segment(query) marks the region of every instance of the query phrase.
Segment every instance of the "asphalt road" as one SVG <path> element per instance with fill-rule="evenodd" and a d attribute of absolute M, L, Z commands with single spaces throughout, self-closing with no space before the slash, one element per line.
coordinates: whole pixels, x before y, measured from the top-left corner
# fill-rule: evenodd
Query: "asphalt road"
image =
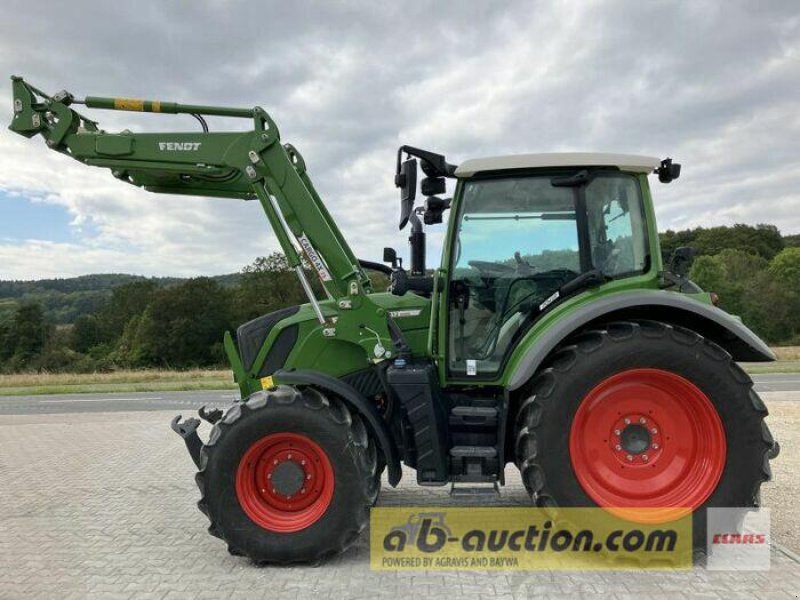
<path fill-rule="evenodd" d="M 769 374 L 751 375 L 756 385 L 756 391 L 760 393 L 765 392 L 795 392 L 800 391 L 800 374 L 783 374 L 778 373 L 774 374 Z"/>
<path fill-rule="evenodd" d="M 237 397 L 236 392 L 230 391 L 191 391 L 189 392 L 155 392 L 110 394 L 106 393 L 0 397 L 0 415 L 21 414 L 44 414 L 89 413 L 174 410 L 188 416 L 202 406 L 215 407 L 224 407 Z M 757 392 L 800 392 L 800 374 L 764 374 L 753 376 Z"/>
<path fill-rule="evenodd" d="M 21 414 L 103 413 L 108 412 L 127 412 L 169 410 L 183 411 L 184 416 L 193 416 L 197 409 L 204 405 L 210 408 L 228 406 L 238 395 L 235 391 L 214 390 L 210 391 L 162 392 L 120 393 L 62 394 L 29 396 L 12 396 L 0 397 L 0 415 Z"/>

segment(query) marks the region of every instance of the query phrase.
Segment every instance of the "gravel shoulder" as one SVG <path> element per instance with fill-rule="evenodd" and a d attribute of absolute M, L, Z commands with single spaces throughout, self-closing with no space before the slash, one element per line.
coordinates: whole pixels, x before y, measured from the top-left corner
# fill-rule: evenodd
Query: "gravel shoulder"
<path fill-rule="evenodd" d="M 762 504 L 771 509 L 771 539 L 800 554 L 800 511 L 795 504 L 800 496 L 800 401 L 800 393 L 768 392 L 760 394 L 770 412 L 767 421 L 771 431 L 781 445 L 780 455 L 771 462 L 773 481 L 762 486 Z"/>

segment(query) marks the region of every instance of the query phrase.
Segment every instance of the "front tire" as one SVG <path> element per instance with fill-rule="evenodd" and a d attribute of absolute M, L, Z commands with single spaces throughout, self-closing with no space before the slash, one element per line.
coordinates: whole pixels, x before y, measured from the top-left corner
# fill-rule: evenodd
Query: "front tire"
<path fill-rule="evenodd" d="M 208 442 L 201 451 L 201 467 L 196 479 L 202 495 L 197 507 L 210 519 L 209 533 L 226 541 L 231 554 L 250 557 L 254 562 L 283 564 L 317 562 L 344 551 L 355 541 L 368 522 L 369 510 L 374 503 L 378 492 L 376 448 L 359 416 L 351 413 L 343 403 L 312 388 L 299 390 L 285 385 L 272 390 L 259 392 L 232 406 L 213 429 Z"/>
<path fill-rule="evenodd" d="M 768 410 L 752 388 L 752 381 L 722 348 L 692 331 L 658 322 L 612 323 L 604 328 L 585 332 L 555 353 L 547 365 L 534 378 L 518 413 L 516 431 L 516 456 L 526 488 L 539 506 L 603 506 L 614 512 L 614 507 L 691 507 L 693 514 L 693 544 L 696 549 L 706 548 L 706 507 L 756 507 L 761 483 L 770 479 L 769 455 L 774 443 L 764 422 Z M 666 521 L 678 515 L 675 510 L 652 515 L 655 521 Z"/>

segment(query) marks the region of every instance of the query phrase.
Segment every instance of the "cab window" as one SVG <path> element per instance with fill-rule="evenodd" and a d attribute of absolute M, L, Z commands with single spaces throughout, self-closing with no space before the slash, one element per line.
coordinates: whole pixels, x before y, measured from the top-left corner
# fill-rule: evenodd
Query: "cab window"
<path fill-rule="evenodd" d="M 448 367 L 453 375 L 491 377 L 497 373 L 510 349 L 535 318 L 548 307 L 554 292 L 586 270 L 599 268 L 609 279 L 641 273 L 648 265 L 646 237 L 638 181 L 635 177 L 616 172 L 594 175 L 581 185 L 563 186 L 553 185 L 554 176 L 531 176 L 472 180 L 464 184 L 453 245 L 448 322 Z"/>

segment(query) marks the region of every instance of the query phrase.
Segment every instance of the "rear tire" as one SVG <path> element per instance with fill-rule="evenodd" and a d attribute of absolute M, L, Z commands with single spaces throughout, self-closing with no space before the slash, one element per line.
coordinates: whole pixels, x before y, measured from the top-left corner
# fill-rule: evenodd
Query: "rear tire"
<path fill-rule="evenodd" d="M 225 541 L 231 554 L 250 557 L 254 562 L 283 564 L 317 562 L 344 551 L 356 540 L 368 522 L 369 510 L 377 497 L 380 481 L 377 475 L 377 451 L 362 420 L 336 398 L 326 396 L 311 387 L 299 390 L 285 385 L 272 390 L 259 392 L 232 406 L 212 430 L 208 443 L 201 450 L 201 467 L 196 480 L 202 496 L 197 506 L 210 520 L 209 532 Z"/>
<path fill-rule="evenodd" d="M 707 507 L 757 507 L 761 482 L 770 480 L 769 454 L 775 444 L 765 424 L 766 407 L 752 388 L 752 381 L 722 348 L 692 331 L 658 322 L 645 321 L 608 324 L 604 329 L 586 331 L 557 351 L 531 382 L 517 415 L 515 446 L 517 461 L 525 486 L 538 506 L 691 506 L 693 510 L 693 547 L 705 550 Z"/>

